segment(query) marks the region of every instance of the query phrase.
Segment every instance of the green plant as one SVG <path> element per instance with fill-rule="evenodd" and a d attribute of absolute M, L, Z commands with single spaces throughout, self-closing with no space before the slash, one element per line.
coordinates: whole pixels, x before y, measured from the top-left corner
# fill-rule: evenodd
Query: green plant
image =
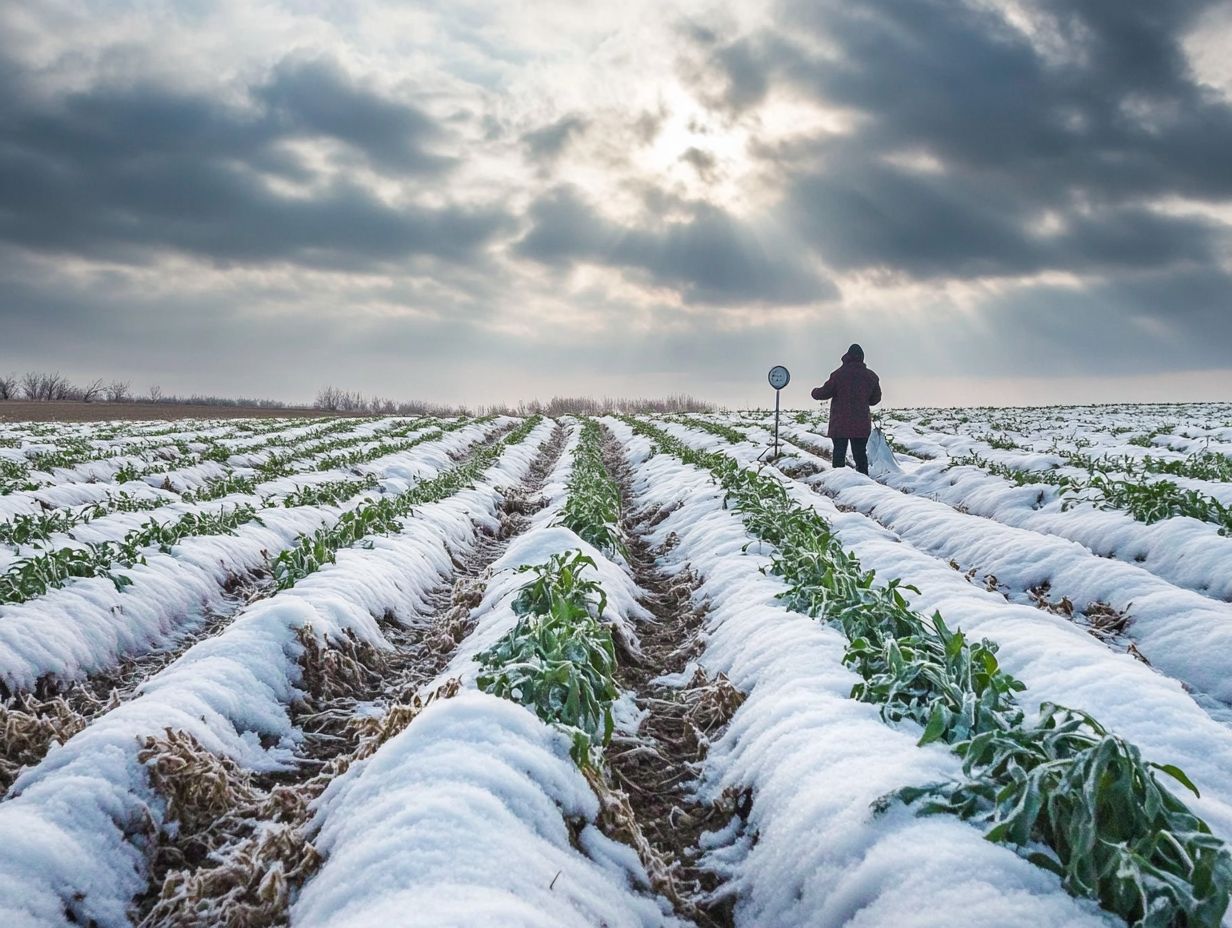
<path fill-rule="evenodd" d="M 455 493 L 471 483 L 491 464 L 505 447 L 523 440 L 542 419 L 537 416 L 525 421 L 499 441 L 480 447 L 464 462 L 416 485 L 398 495 L 364 503 L 343 515 L 337 523 L 300 538 L 295 546 L 282 551 L 273 561 L 272 569 L 278 589 L 285 589 L 329 563 L 334 563 L 338 549 L 355 544 L 370 536 L 394 533 L 400 529 L 402 519 L 410 514 L 413 506 L 435 501 Z M 413 442 L 428 441 L 433 432 Z"/>
<path fill-rule="evenodd" d="M 1159 782 L 1159 772 L 1197 795 L 1197 789 L 1178 768 L 1144 761 L 1135 746 L 1108 732 L 1087 713 L 1044 703 L 1039 720 L 1030 726 L 982 732 L 954 747 L 963 757 L 966 780 L 901 790 L 897 797 L 908 803 L 922 801 L 925 813 L 947 812 L 989 826 L 988 840 L 1015 846 L 1034 863 L 1056 873 L 1070 893 L 1095 898 L 1106 909 L 1143 928 L 1218 928 L 1228 904 L 1228 889 L 1232 882 L 1232 855 L 1206 824 Z M 1044 844 L 1051 853 L 1030 848 Z"/>
<path fill-rule="evenodd" d="M 476 658 L 483 670 L 478 677 L 479 689 L 530 707 L 541 719 L 566 731 L 572 738 L 571 755 L 579 766 L 594 766 L 596 751 L 609 743 L 614 727 L 612 704 L 618 696 L 614 678 L 616 655 L 610 631 L 599 621 L 607 599 L 599 583 L 582 575 L 586 568 L 595 568 L 595 562 L 578 550 L 554 555 L 544 564 L 522 566 L 518 571 L 532 573 L 532 578 L 519 592 L 512 605 L 519 618 L 513 629 Z"/>
<path fill-rule="evenodd" d="M 352 545 L 371 535 L 392 533 L 401 526 L 401 513 L 393 500 L 388 498 L 375 501 L 344 513 L 335 524 L 300 539 L 297 545 L 282 552 L 274 560 L 272 569 L 278 589 L 286 589 L 307 575 L 336 560 L 336 552 L 341 548 Z"/>
<path fill-rule="evenodd" d="M 1169 433 L 1175 430 L 1176 424 L 1164 424 L 1153 428 L 1145 433 L 1134 436 L 1128 439 L 1128 443 L 1137 446 L 1147 448 L 1154 447 L 1155 444 L 1153 440 L 1156 436 Z"/>
<path fill-rule="evenodd" d="M 350 498 L 364 491 L 375 488 L 378 484 L 377 477 L 371 473 L 357 479 L 345 479 L 305 485 L 285 495 L 281 503 L 284 508 L 303 506 L 335 505 L 342 500 Z"/>
<path fill-rule="evenodd" d="M 1087 500 L 1102 508 L 1125 510 L 1137 520 L 1148 524 L 1176 516 L 1186 516 L 1211 523 L 1219 527 L 1219 534 L 1225 535 L 1232 531 L 1232 508 L 1196 490 L 1182 488 L 1169 480 L 1153 480 L 1142 482 L 1104 473 L 1094 473 L 1086 485 L 1073 487 L 1073 501 Z"/>
<path fill-rule="evenodd" d="M 199 454 L 200 461 L 211 461 L 224 464 L 228 462 L 233 453 L 231 449 L 223 445 L 211 442 L 207 445 L 206 449 Z"/>
<path fill-rule="evenodd" d="M 247 522 L 259 521 L 255 507 L 245 504 L 216 513 L 187 513 L 170 522 L 162 523 L 152 519 L 127 533 L 122 540 L 63 547 L 41 552 L 17 560 L 0 577 L 0 603 L 21 603 L 62 585 L 72 578 L 107 576 L 122 590 L 130 581 L 126 576 L 113 574 L 115 569 L 144 562 L 143 549 L 154 545 L 165 551 L 185 537 L 208 534 L 233 534 L 236 527 Z"/>
<path fill-rule="evenodd" d="M 118 590 L 122 590 L 132 582 L 127 576 L 114 574 L 116 548 L 110 544 L 67 547 L 17 560 L 0 576 L 0 603 L 14 604 L 27 601 L 74 578 L 106 577 L 112 581 Z"/>
<path fill-rule="evenodd" d="M 582 424 L 580 439 L 575 452 L 573 470 L 568 483 L 568 494 L 557 523 L 565 525 L 590 544 L 610 555 L 618 552 L 627 555 L 628 551 L 621 534 L 621 500 L 619 488 L 608 472 L 602 456 L 602 433 L 597 423 L 588 419 Z"/>
<path fill-rule="evenodd" d="M 673 421 L 688 427 L 704 431 L 723 438 L 730 443 L 735 444 L 748 441 L 748 435 L 730 426 L 684 415 L 669 416 L 667 421 Z"/>
<path fill-rule="evenodd" d="M 5 458 L 0 458 L 0 496 L 15 492 L 37 489 L 38 484 L 30 479 L 30 468 L 25 463 Z"/>
<path fill-rule="evenodd" d="M 976 437 L 985 442 L 992 448 L 1002 450 L 1019 450 L 1020 446 L 1006 435 L 1002 434 L 995 434 L 990 432 Z"/>
<path fill-rule="evenodd" d="M 836 541 L 827 523 L 814 510 L 795 505 L 779 481 L 743 467 L 725 456 L 692 449 L 653 426 L 626 418 L 632 428 L 682 460 L 710 470 L 753 536 L 776 547 L 770 568 L 788 584 L 781 597 L 788 606 L 837 625 L 850 641 L 843 660 L 862 678 L 852 689 L 852 697 L 879 704 L 888 723 L 911 719 L 923 727 L 920 742 L 944 741 L 963 757 L 970 783 L 929 786 L 896 794 L 906 801 L 932 796 L 930 809 L 991 821 L 990 840 L 1012 844 L 1034 862 L 1061 874 L 1066 886 L 1145 926 L 1218 926 L 1232 890 L 1232 859 L 1226 846 L 1210 834 L 1209 828 L 1153 777 L 1157 769 L 1190 786 L 1183 773 L 1173 766 L 1143 765 L 1135 747 L 1112 738 L 1087 714 L 1043 704 L 1041 722 L 1028 727 L 1014 697 L 1024 686 L 998 666 L 992 642 L 971 643 L 935 613 L 929 620 L 911 610 L 895 581 L 876 589 L 873 575 Z M 1049 722 L 1054 717 L 1071 744 L 1086 745 L 1053 758 Z M 1082 855 L 1092 848 L 1100 849 L 1094 876 Z M 1049 820 L 1041 824 L 1038 810 L 1046 801 Z M 1053 856 L 1033 851 L 1032 842 L 1041 842 Z M 1049 761 L 1031 763 L 1031 751 Z"/>
<path fill-rule="evenodd" d="M 975 466 L 989 473 L 1009 480 L 1017 486 L 1043 484 L 1067 488 L 1076 483 L 1074 478 L 1054 468 L 1042 470 L 1023 471 L 989 459 L 976 453 L 952 458 L 949 463 L 949 467 L 968 466 Z"/>
<path fill-rule="evenodd" d="M 1180 460 L 1166 460 L 1145 456 L 1142 462 L 1144 470 L 1150 473 L 1164 473 L 1173 475 L 1220 482 L 1232 482 L 1232 457 L 1218 452 L 1202 451 L 1190 455 Z"/>
<path fill-rule="evenodd" d="M 255 494 L 259 481 L 254 477 L 245 477 L 229 473 L 220 477 L 206 482 L 195 490 L 186 491 L 180 495 L 185 503 L 198 503 L 222 498 L 229 495 L 238 494 Z"/>

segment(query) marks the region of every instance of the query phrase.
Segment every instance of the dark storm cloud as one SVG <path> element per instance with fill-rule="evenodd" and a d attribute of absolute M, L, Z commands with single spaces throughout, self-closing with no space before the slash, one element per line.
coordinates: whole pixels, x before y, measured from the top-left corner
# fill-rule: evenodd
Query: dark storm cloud
<path fill-rule="evenodd" d="M 356 182 L 321 180 L 285 146 L 288 141 L 328 139 L 398 177 L 441 178 L 451 162 L 423 148 L 442 131 L 414 106 L 390 100 L 364 87 L 326 60 L 287 60 L 267 80 L 251 89 L 246 107 L 141 83 L 120 87 L 99 86 L 55 100 L 20 95 L 19 84 L 11 84 L 0 106 L 0 238 L 25 248 L 134 261 L 157 250 L 171 247 L 209 260 L 244 262 L 288 261 L 339 268 L 356 267 L 420 254 L 465 261 L 511 224 L 502 211 L 455 208 L 392 207 Z M 291 195 L 272 188 L 269 178 L 311 184 L 310 193 Z"/>
<path fill-rule="evenodd" d="M 717 207 L 695 203 L 690 219 L 637 227 L 622 227 L 605 219 L 572 188 L 559 186 L 538 199 L 530 210 L 532 228 L 514 247 L 518 255 L 561 268 L 582 261 L 639 271 L 652 283 L 678 288 L 688 302 L 716 304 L 822 302 L 837 297 L 835 285 L 816 273 L 795 249 L 784 249 L 759 242 L 742 224 Z"/>
<path fill-rule="evenodd" d="M 1209 201 L 1232 199 L 1232 105 L 1195 81 L 1178 38 L 1208 2 L 1157 3 L 1152 0 L 1057 2 L 1033 5 L 1056 52 L 1044 52 L 994 10 L 943 0 L 885 0 L 856 4 L 831 0 L 792 0 L 777 28 L 705 47 L 713 81 L 699 87 L 704 94 L 719 86 L 726 106 L 736 112 L 763 98 L 770 80 L 823 103 L 859 113 L 852 133 L 791 152 L 775 152 L 792 209 L 808 241 L 835 266 L 888 268 L 919 276 L 1009 276 L 1049 269 L 1096 273 L 1123 265 L 1210 264 L 1225 232 L 1215 223 L 1152 212 L 1150 200 L 1171 195 Z M 936 171 L 909 170 L 886 159 L 923 154 L 937 163 Z M 1049 239 L 1036 225 L 1048 210 L 1065 230 Z"/>
<path fill-rule="evenodd" d="M 985 177 L 919 173 L 841 155 L 830 160 L 826 170 L 797 176 L 789 182 L 788 208 L 797 226 L 835 268 L 887 267 L 920 278 L 938 278 L 1018 275 L 1053 270 L 1095 273 L 1183 264 L 1209 265 L 1217 260 L 1216 245 L 1228 235 L 1223 225 L 1201 218 L 1171 216 L 1136 206 L 1107 206 L 1085 212 L 1057 209 L 1061 224 L 1055 231 L 1036 227 L 1045 214 L 1034 202 L 1024 201 L 1013 187 Z"/>
<path fill-rule="evenodd" d="M 329 136 L 353 146 L 384 168 L 404 173 L 436 173 L 449 166 L 454 160 L 424 151 L 423 144 L 435 141 L 440 133 L 434 121 L 419 109 L 405 102 L 388 99 L 356 82 L 330 59 L 290 58 L 280 63 L 267 83 L 255 89 L 254 97 L 266 105 L 270 121 L 279 131 L 309 137 Z"/>
<path fill-rule="evenodd" d="M 761 63 L 762 58 L 770 49 L 760 46 L 755 42 L 747 40 L 738 40 L 715 51 L 716 59 L 727 79 L 724 93 L 725 103 L 734 110 L 742 110 L 761 102 L 769 89 L 768 76 Z"/>

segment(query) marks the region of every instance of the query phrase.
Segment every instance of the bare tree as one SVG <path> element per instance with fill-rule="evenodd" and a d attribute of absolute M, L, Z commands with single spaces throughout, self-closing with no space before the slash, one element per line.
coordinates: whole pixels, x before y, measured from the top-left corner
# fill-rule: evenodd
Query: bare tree
<path fill-rule="evenodd" d="M 19 387 L 17 378 L 14 374 L 0 376 L 0 400 L 9 400 L 17 397 Z"/>
<path fill-rule="evenodd" d="M 162 387 L 156 384 L 150 387 L 148 393 L 150 401 L 157 404 L 161 399 L 163 395 Z"/>
<path fill-rule="evenodd" d="M 27 400 L 36 400 L 40 399 L 40 389 L 42 382 L 42 376 L 35 372 L 26 372 L 21 379 L 21 388 L 24 395 Z"/>
<path fill-rule="evenodd" d="M 126 381 L 113 380 L 105 389 L 105 393 L 106 399 L 110 402 L 124 402 L 128 400 L 130 389 L 130 383 Z"/>
<path fill-rule="evenodd" d="M 548 401 L 533 400 L 521 402 L 514 406 L 504 403 L 478 408 L 478 414 L 522 416 L 541 414 L 552 416 L 571 415 L 596 415 L 616 413 L 642 414 L 646 413 L 715 412 L 716 406 L 685 394 L 678 394 L 659 398 L 630 398 L 554 397 Z M 362 394 L 343 390 L 331 385 L 319 391 L 315 407 L 332 411 L 414 415 L 433 415 L 447 417 L 473 414 L 466 407 L 417 401 L 395 403 L 380 397 L 365 398 Z"/>
<path fill-rule="evenodd" d="M 342 391 L 331 385 L 327 385 L 320 390 L 314 403 L 315 408 L 332 411 L 339 411 L 342 397 Z"/>
<path fill-rule="evenodd" d="M 80 397 L 83 402 L 89 403 L 104 396 L 104 382 L 102 378 L 98 378 L 84 385 L 80 392 Z"/>

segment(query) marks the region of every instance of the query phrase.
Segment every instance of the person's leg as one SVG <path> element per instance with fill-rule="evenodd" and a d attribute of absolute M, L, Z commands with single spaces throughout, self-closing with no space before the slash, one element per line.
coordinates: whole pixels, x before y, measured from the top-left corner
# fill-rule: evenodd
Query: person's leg
<path fill-rule="evenodd" d="M 869 471 L 868 467 L 867 450 L 867 438 L 853 438 L 851 441 L 852 451 L 855 461 L 857 469 L 860 473 L 867 475 Z"/>
<path fill-rule="evenodd" d="M 837 468 L 846 466 L 846 459 L 848 444 L 848 438 L 836 437 L 832 439 L 833 445 L 833 466 Z"/>

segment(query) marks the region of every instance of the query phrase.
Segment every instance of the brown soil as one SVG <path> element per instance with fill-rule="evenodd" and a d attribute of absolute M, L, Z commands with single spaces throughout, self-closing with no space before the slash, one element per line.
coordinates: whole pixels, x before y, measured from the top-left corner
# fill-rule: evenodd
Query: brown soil
<path fill-rule="evenodd" d="M 699 670 L 682 689 L 655 683 L 657 676 L 683 671 L 702 649 L 700 634 L 705 611 L 691 603 L 697 580 L 688 572 L 669 578 L 656 567 L 656 553 L 640 534 L 660 522 L 666 513 L 629 511 L 629 469 L 608 433 L 604 449 L 605 462 L 618 483 L 627 508 L 624 523 L 632 574 L 655 621 L 639 626 L 639 660 L 622 660 L 617 677 L 621 687 L 634 693 L 638 707 L 647 711 L 635 738 L 615 738 L 607 753 L 613 784 L 635 821 L 632 828 L 640 839 L 635 843 L 656 889 L 673 902 L 679 915 L 703 928 L 727 928 L 732 925 L 732 898 L 713 904 L 706 900 L 719 886 L 718 877 L 700 866 L 699 836 L 722 827 L 736 814 L 747 811 L 747 796 L 726 795 L 716 806 L 699 805 L 689 788 L 712 740 L 718 736 L 745 697 L 721 675 L 711 681 Z"/>
<path fill-rule="evenodd" d="M 336 416 L 340 414 L 316 409 L 302 408 L 258 408 L 226 406 L 137 402 L 128 403 L 84 402 L 35 402 L 3 399 L 0 403 L 0 422 L 32 421 L 43 422 L 98 422 L 114 420 L 171 420 L 201 418 L 314 418 Z"/>

